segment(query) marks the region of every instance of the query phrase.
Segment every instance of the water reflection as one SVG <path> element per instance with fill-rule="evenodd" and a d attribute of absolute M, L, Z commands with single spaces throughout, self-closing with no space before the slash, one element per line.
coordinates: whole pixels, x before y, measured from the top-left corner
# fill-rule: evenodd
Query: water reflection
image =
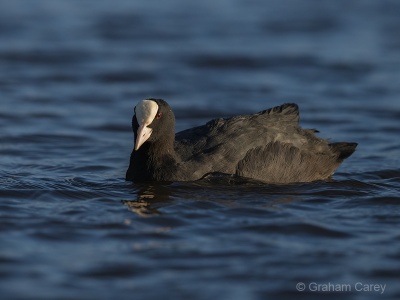
<path fill-rule="evenodd" d="M 304 200 L 302 196 L 302 190 L 306 188 L 303 184 L 283 185 L 276 185 L 263 183 L 249 179 L 229 176 L 221 176 L 217 174 L 216 176 L 208 176 L 199 181 L 189 182 L 133 184 L 134 190 L 134 198 L 127 200 L 120 200 L 124 205 L 128 206 L 129 210 L 140 216 L 161 215 L 160 209 L 174 205 L 175 199 L 184 199 L 189 202 L 185 204 L 186 210 L 189 206 L 195 210 L 217 209 L 219 208 L 228 209 L 237 208 L 256 207 L 263 210 L 268 209 L 275 209 L 281 205 Z"/>
<path fill-rule="evenodd" d="M 215 176 L 209 176 L 201 180 L 192 182 L 158 183 L 134 184 L 134 198 L 129 200 L 121 200 L 124 205 L 128 206 L 131 211 L 140 216 L 161 215 L 160 209 L 170 207 L 176 204 L 175 200 L 180 199 L 184 199 L 188 201 L 185 205 L 185 209 L 192 208 L 195 210 L 219 209 L 252 208 L 263 210 L 283 211 L 287 209 L 287 205 L 311 201 L 307 209 L 313 210 L 315 203 L 324 203 L 333 197 L 345 196 L 358 194 L 361 196 L 369 193 L 368 189 L 376 189 L 376 187 L 356 180 L 336 180 L 332 179 L 328 180 L 309 183 L 298 183 L 283 185 L 263 183 L 249 179 L 229 176 Z M 348 188 L 354 189 L 354 187 L 361 187 L 365 190 L 358 192 L 356 191 L 348 192 Z"/>
<path fill-rule="evenodd" d="M 123 200 L 121 201 L 124 205 L 128 206 L 130 210 L 140 216 L 159 215 L 161 214 L 158 209 L 158 204 L 163 204 L 172 202 L 170 198 L 172 193 L 171 189 L 169 188 L 167 184 L 157 183 L 150 183 L 148 184 L 143 184 L 137 185 L 136 199 L 130 200 Z"/>

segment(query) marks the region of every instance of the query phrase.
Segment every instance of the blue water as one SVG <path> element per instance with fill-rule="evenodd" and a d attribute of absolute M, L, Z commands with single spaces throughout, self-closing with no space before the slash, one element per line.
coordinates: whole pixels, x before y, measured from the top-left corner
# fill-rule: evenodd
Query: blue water
<path fill-rule="evenodd" d="M 212 0 L 192 1 L 102 1 L 14 0 L 0 2 L 0 291 L 1 299 L 255 299 L 400 299 L 400 139 L 400 1 L 316 1 Z M 255 112 L 287 102 L 299 103 L 302 127 L 319 129 L 321 137 L 360 143 L 356 153 L 342 164 L 331 181 L 288 185 L 267 185 L 245 180 L 233 182 L 225 178 L 209 178 L 198 182 L 163 184 L 136 184 L 125 182 L 124 177 L 134 141 L 130 126 L 134 105 L 145 97 L 161 97 L 169 102 L 177 116 L 177 131 L 201 124 L 213 118 Z M 386 286 L 375 291 L 369 284 Z M 339 289 L 335 293 L 329 284 Z"/>

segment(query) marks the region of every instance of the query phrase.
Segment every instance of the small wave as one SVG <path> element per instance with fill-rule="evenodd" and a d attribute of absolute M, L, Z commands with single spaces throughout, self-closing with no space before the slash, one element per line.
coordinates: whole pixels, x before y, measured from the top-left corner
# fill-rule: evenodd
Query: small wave
<path fill-rule="evenodd" d="M 97 80 L 104 83 L 126 83 L 141 82 L 152 81 L 156 78 L 154 74 L 149 72 L 143 71 L 120 71 L 118 72 L 108 72 L 103 74 L 99 74 L 95 76 L 96 80 Z"/>
<path fill-rule="evenodd" d="M 369 172 L 364 173 L 361 175 L 368 177 L 366 178 L 381 179 L 387 179 L 400 178 L 400 169 L 386 169 L 384 170 L 380 170 Z"/>
<path fill-rule="evenodd" d="M 352 237 L 351 233 L 330 228 L 321 225 L 302 223 L 296 223 L 294 224 L 283 225 L 281 224 L 266 224 L 246 226 L 245 225 L 244 229 L 254 232 L 262 232 L 270 234 L 281 234 L 299 236 L 318 236 L 326 238 L 339 238 L 339 239 Z"/>
<path fill-rule="evenodd" d="M 19 51 L 14 49 L 13 51 L 4 51 L 0 52 L 0 59 L 8 62 L 21 63 L 35 64 L 46 65 L 54 66 L 54 64 L 62 64 L 62 65 L 74 63 L 78 63 L 84 61 L 89 56 L 88 52 L 84 52 L 77 50 L 66 50 L 58 49 L 58 51 L 44 50 L 34 50 L 30 49 L 26 51 Z"/>

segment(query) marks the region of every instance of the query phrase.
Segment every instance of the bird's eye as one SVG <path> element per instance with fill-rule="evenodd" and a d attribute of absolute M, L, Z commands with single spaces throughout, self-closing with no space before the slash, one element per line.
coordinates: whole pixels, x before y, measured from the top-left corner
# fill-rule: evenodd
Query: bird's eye
<path fill-rule="evenodd" d="M 160 119 L 162 116 L 162 112 L 160 112 L 156 115 L 155 119 Z"/>

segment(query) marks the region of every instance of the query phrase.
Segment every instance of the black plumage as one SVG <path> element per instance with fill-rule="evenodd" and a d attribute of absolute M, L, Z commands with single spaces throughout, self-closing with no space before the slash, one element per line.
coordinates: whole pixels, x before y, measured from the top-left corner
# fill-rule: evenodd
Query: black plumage
<path fill-rule="evenodd" d="M 302 129 L 299 125 L 299 113 L 297 104 L 289 103 L 251 115 L 237 116 L 225 119 L 215 119 L 204 125 L 185 130 L 175 134 L 175 117 L 169 105 L 163 99 L 148 99 L 146 103 L 141 102 L 141 106 L 157 103 L 157 112 L 146 127 L 151 131 L 151 135 L 137 150 L 133 150 L 130 159 L 130 164 L 126 174 L 126 179 L 132 181 L 193 181 L 215 172 L 235 175 L 259 180 L 271 183 L 307 182 L 328 179 L 340 164 L 355 151 L 357 143 L 331 143 L 314 135 L 317 130 L 309 129 Z M 138 130 L 142 121 L 138 121 L 136 112 L 132 120 L 132 126 L 136 144 L 138 137 Z"/>

